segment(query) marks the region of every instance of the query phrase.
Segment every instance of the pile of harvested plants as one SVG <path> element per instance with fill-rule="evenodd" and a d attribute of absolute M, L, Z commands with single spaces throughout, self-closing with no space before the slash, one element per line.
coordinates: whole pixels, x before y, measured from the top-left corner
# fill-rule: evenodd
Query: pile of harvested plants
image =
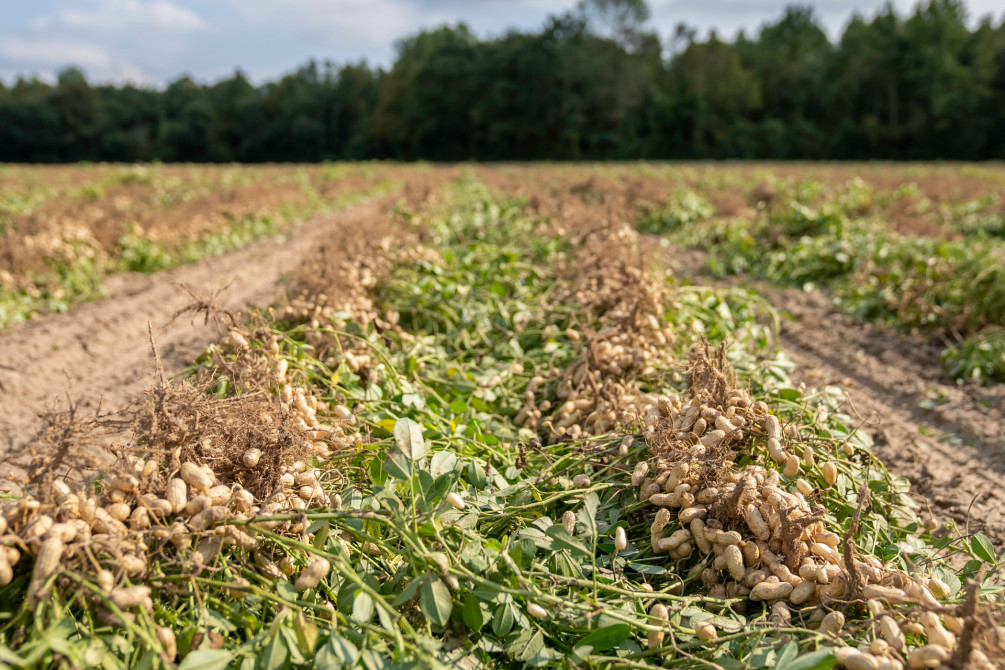
<path fill-rule="evenodd" d="M 995 667 L 1004 654 L 996 552 L 990 541 L 923 514 L 903 483 L 883 468 L 831 389 L 793 388 L 755 297 L 682 286 L 650 267 L 635 233 L 615 216 L 586 221 L 575 235 L 466 177 L 416 202 L 400 205 L 376 233 L 344 238 L 304 264 L 306 276 L 292 303 L 252 316 L 216 315 L 230 330 L 178 380 L 163 379 L 126 413 L 98 416 L 54 415 L 34 445 L 21 494 L 6 503 L 1 520 L 0 660 L 13 665 L 215 668 L 232 667 L 687 667 L 882 668 Z"/>

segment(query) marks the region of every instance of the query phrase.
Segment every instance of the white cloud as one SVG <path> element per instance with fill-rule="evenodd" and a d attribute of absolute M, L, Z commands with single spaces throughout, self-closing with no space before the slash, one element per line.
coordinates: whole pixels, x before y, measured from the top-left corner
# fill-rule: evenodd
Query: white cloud
<path fill-rule="evenodd" d="M 92 80 L 151 84 L 160 83 L 160 78 L 150 75 L 148 69 L 158 67 L 165 57 L 183 50 L 188 36 L 213 30 L 204 20 L 188 9 L 167 0 L 100 0 L 87 9 L 67 8 L 31 20 L 17 33 L 0 34 L 0 66 L 22 72 L 35 72 L 50 76 L 53 71 L 65 65 L 82 67 Z"/>
<path fill-rule="evenodd" d="M 160 83 L 158 79 L 147 74 L 141 68 L 125 59 L 117 58 L 107 49 L 93 43 L 42 39 L 29 39 L 16 36 L 0 38 L 0 59 L 19 64 L 17 69 L 3 68 L 6 74 L 0 75 L 0 79 L 14 80 L 16 76 L 30 72 L 41 75 L 45 79 L 51 79 L 54 71 L 69 65 L 83 68 L 93 80 L 123 82 L 137 84 L 152 85 Z"/>
<path fill-rule="evenodd" d="M 310 57 L 345 59 L 365 58 L 385 66 L 393 59 L 393 43 L 397 39 L 437 25 L 466 21 L 479 36 L 499 35 L 512 26 L 537 31 L 547 15 L 571 10 L 578 0 L 216 0 L 215 4 L 200 0 L 53 0 L 47 13 L 33 18 L 32 4 L 25 3 L 19 24 L 11 21 L 0 27 L 0 80 L 15 72 L 39 72 L 48 77 L 63 64 L 74 64 L 84 68 L 93 81 L 160 83 L 186 71 L 204 79 L 224 75 L 241 65 L 257 81 L 272 77 Z M 727 39 L 743 28 L 751 35 L 764 23 L 780 18 L 789 0 L 648 0 L 654 14 L 650 26 L 666 39 L 680 20 L 697 27 L 702 37 L 713 26 Z M 802 0 L 812 3 L 831 37 L 838 37 L 854 9 L 871 17 L 887 0 Z M 966 0 L 972 23 L 988 12 L 1002 18 L 1001 0 Z M 910 13 L 918 0 L 891 0 L 901 13 Z"/>
<path fill-rule="evenodd" d="M 156 0 L 152 2 L 142 2 L 138 0 L 104 0 L 95 9 L 88 11 L 76 9 L 63 9 L 53 16 L 39 17 L 31 23 L 35 30 L 41 32 L 56 30 L 80 31 L 98 34 L 112 34 L 130 31 L 149 31 L 173 33 L 186 33 L 210 30 L 209 26 L 196 14 L 185 8 L 165 0 Z"/>
<path fill-rule="evenodd" d="M 302 36 L 345 49 L 359 49 L 371 47 L 386 47 L 395 39 L 429 25 L 453 21 L 455 14 L 438 9 L 417 7 L 415 3 L 399 0 L 287 0 L 281 3 L 270 0 L 224 0 L 248 20 L 257 23 L 268 23 L 292 29 Z"/>
<path fill-rule="evenodd" d="M 111 62 L 111 54 L 100 45 L 84 42 L 74 42 L 41 38 L 34 39 L 17 36 L 7 36 L 0 40 L 0 57 L 17 62 L 44 65 L 62 65 L 70 63 L 87 68 L 106 68 Z"/>
<path fill-rule="evenodd" d="M 721 37 L 733 37 L 740 28 L 752 36 L 765 23 L 777 21 L 783 14 L 787 5 L 793 4 L 791 0 L 705 0 L 699 3 L 691 0 L 649 0 L 653 10 L 654 26 L 664 35 L 670 32 L 677 23 L 681 21 L 705 30 L 715 27 Z M 884 9 L 885 0 L 816 0 L 812 4 L 820 21 L 833 39 L 838 39 L 853 13 L 857 12 L 868 19 Z M 1002 15 L 1001 0 L 967 0 L 966 5 L 971 24 L 975 26 L 978 20 L 989 13 L 1000 19 Z M 903 15 L 912 14 L 919 0 L 893 0 L 893 7 Z"/>

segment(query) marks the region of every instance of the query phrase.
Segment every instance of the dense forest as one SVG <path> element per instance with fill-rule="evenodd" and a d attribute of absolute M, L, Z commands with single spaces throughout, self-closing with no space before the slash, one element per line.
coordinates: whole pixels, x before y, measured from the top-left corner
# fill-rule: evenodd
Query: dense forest
<path fill-rule="evenodd" d="M 277 81 L 254 87 L 241 72 L 211 85 L 183 77 L 158 90 L 128 86 L 91 85 L 80 70 L 64 69 L 55 84 L 24 78 L 0 88 L 0 161 L 32 162 L 91 161 L 308 161 L 376 158 L 454 160 L 775 158 L 780 159 L 1005 159 L 1005 19 L 968 26 L 965 4 L 952 0 L 924 1 L 908 16 L 888 8 L 871 17 L 853 16 L 836 43 L 830 40 L 810 6 L 793 6 L 752 36 L 742 33 L 729 42 L 712 33 L 702 40 L 685 24 L 667 37 L 652 31 L 645 0 L 583 0 L 574 10 L 550 17 L 541 30 L 481 39 L 462 24 L 422 32 L 399 41 L 395 63 L 388 69 L 311 62 Z"/>

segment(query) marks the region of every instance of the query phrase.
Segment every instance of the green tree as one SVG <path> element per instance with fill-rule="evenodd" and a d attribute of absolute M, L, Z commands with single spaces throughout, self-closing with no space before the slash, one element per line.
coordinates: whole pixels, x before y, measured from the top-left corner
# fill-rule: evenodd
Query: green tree
<path fill-rule="evenodd" d="M 88 159 L 93 155 L 95 142 L 101 130 L 97 94 L 89 85 L 83 72 L 76 68 L 69 67 L 59 72 L 53 100 L 60 117 L 59 150 L 61 159 L 74 161 Z"/>
<path fill-rule="evenodd" d="M 741 143 L 740 138 L 733 137 L 737 121 L 752 112 L 758 112 L 762 106 L 762 94 L 759 82 L 745 65 L 738 50 L 731 45 L 722 41 L 713 33 L 706 42 L 694 42 L 675 58 L 671 68 L 669 99 L 692 112 L 677 121 L 685 127 L 683 135 L 691 146 L 690 157 L 712 157 L 754 154 L 757 149 L 749 148 L 740 153 L 735 146 Z"/>
<path fill-rule="evenodd" d="M 787 126 L 786 141 L 771 147 L 771 155 L 778 158 L 819 158 L 825 156 L 826 150 L 819 132 L 811 119 L 819 118 L 822 112 L 818 95 L 825 76 L 827 62 L 832 50 L 831 43 L 819 23 L 812 6 L 795 5 L 786 8 L 783 16 L 778 22 L 763 26 L 756 42 L 740 38 L 736 44 L 746 68 L 750 70 L 760 89 L 761 120 L 777 122 L 764 127 L 778 127 L 777 121 Z"/>
<path fill-rule="evenodd" d="M 386 80 L 374 114 L 372 130 L 376 138 L 392 156 L 408 159 L 461 160 L 472 157 L 472 110 L 478 98 L 474 83 L 478 59 L 478 41 L 465 24 L 453 28 L 445 27 L 423 32 L 399 42 L 397 59 Z"/>
<path fill-rule="evenodd" d="M 973 27 L 961 0 L 925 0 L 905 16 L 889 4 L 870 17 L 854 15 L 835 44 L 829 40 L 810 5 L 791 5 L 776 19 L 726 42 L 713 32 L 704 40 L 682 23 L 664 41 L 651 30 L 646 0 L 580 0 L 571 10 L 550 16 L 541 29 L 479 39 L 464 25 L 422 31 L 398 41 L 396 59 L 388 71 L 359 64 L 307 63 L 274 81 L 256 87 L 240 71 L 214 84 L 202 84 L 183 76 L 161 90 L 127 86 L 91 86 L 80 69 L 63 69 L 55 84 L 24 78 L 0 87 L 0 161 L 134 160 L 207 161 L 308 161 L 381 157 L 442 160 L 669 158 L 803 158 L 970 159 L 1005 158 L 1005 19 L 988 19 Z"/>

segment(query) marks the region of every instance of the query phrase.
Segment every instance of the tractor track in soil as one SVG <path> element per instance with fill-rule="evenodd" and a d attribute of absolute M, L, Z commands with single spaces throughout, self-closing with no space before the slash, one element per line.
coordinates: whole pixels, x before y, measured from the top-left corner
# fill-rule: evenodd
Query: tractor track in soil
<path fill-rule="evenodd" d="M 874 452 L 892 472 L 909 480 L 921 506 L 928 506 L 936 519 L 952 518 L 963 532 L 986 532 L 998 547 L 1005 545 L 1005 385 L 959 385 L 943 371 L 939 343 L 858 320 L 835 310 L 826 292 L 781 288 L 744 277 L 715 278 L 702 271 L 707 256 L 704 252 L 664 246 L 662 258 L 676 275 L 702 285 L 755 289 L 781 314 L 780 343 L 796 366 L 793 381 L 840 387 L 848 398 L 846 410 L 875 440 Z"/>
<path fill-rule="evenodd" d="M 48 408 L 66 408 L 71 399 L 82 410 L 96 410 L 100 401 L 102 411 L 119 409 L 141 394 L 153 382 L 154 365 L 147 324 L 152 326 L 154 340 L 165 369 L 171 374 L 188 366 L 208 344 L 220 336 L 218 327 L 199 316 L 172 317 L 195 302 L 184 286 L 201 298 L 209 298 L 215 291 L 227 286 L 214 301 L 219 308 L 230 311 L 274 303 L 284 292 L 288 277 L 314 247 L 341 228 L 360 225 L 385 211 L 393 196 L 387 195 L 316 217 L 285 231 L 281 236 L 259 240 L 229 253 L 159 273 L 114 275 L 105 280 L 106 298 L 76 306 L 67 313 L 43 315 L 24 324 L 0 332 L 0 457 L 14 454 L 30 440 L 40 426 L 39 413 Z"/>

